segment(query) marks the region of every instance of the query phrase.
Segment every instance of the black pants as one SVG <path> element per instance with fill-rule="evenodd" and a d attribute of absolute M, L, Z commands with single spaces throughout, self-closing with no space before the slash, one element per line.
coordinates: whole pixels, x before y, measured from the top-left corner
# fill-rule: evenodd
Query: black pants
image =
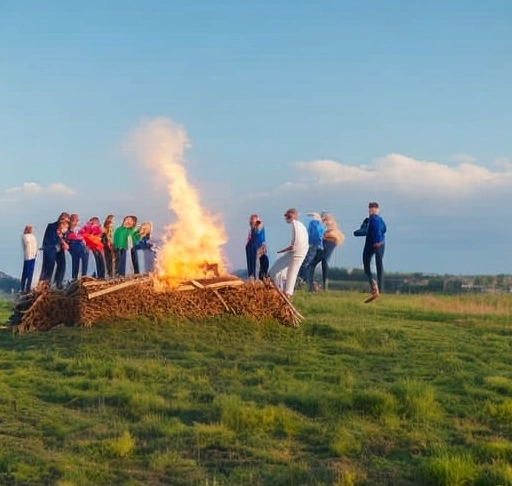
<path fill-rule="evenodd" d="M 363 264 L 365 275 L 367 276 L 370 286 L 373 279 L 371 268 L 371 261 L 373 256 L 375 256 L 375 264 L 377 276 L 377 283 L 379 291 L 381 291 L 383 287 L 383 259 L 384 255 L 385 245 L 383 245 L 378 248 L 369 247 L 365 246 L 363 253 Z"/>

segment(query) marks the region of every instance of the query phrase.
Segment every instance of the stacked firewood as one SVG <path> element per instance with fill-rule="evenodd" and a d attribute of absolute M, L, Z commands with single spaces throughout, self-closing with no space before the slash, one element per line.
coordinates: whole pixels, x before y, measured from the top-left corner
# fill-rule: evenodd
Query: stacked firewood
<path fill-rule="evenodd" d="M 274 319 L 287 326 L 298 326 L 302 317 L 285 295 L 269 279 L 265 281 L 245 282 L 233 276 L 227 276 L 204 279 L 192 280 L 165 291 L 156 290 L 154 277 L 145 275 L 121 278 L 107 281 L 85 278 L 71 284 L 63 291 L 54 290 L 42 285 L 19 301 L 10 322 L 17 333 L 24 333 L 37 330 L 46 330 L 59 325 L 64 325 L 90 327 L 97 323 L 109 323 L 136 317 L 144 317 L 152 319 L 162 319 L 168 316 L 178 316 L 190 318 L 200 318 L 224 315 L 234 315 L 250 317 L 259 320 Z"/>

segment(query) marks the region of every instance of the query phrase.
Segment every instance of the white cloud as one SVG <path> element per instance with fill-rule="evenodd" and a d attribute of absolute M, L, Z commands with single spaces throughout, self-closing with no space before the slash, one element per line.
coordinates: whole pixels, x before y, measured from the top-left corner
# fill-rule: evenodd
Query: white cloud
<path fill-rule="evenodd" d="M 418 160 L 404 155 L 395 153 L 376 160 L 371 166 L 352 166 L 330 160 L 318 160 L 310 162 L 299 162 L 294 165 L 298 172 L 298 181 L 292 185 L 303 188 L 304 182 L 301 176 L 307 176 L 310 186 L 320 185 L 343 185 L 347 184 L 352 187 L 359 186 L 369 192 L 382 191 L 391 191 L 396 195 L 406 196 L 412 198 L 438 198 L 451 199 L 463 197 L 480 190 L 485 187 L 493 186 L 497 187 L 512 183 L 512 166 L 501 172 L 494 172 L 484 167 L 465 162 L 453 167 L 438 162 Z M 288 189 L 292 184 L 287 183 Z"/>
<path fill-rule="evenodd" d="M 70 196 L 75 194 L 75 190 L 63 183 L 52 183 L 46 186 L 43 186 L 35 182 L 24 182 L 22 185 L 5 189 L 2 196 L 4 201 L 8 200 L 14 202 L 23 198 L 30 198 L 52 196 Z"/>
<path fill-rule="evenodd" d="M 333 183 L 348 182 L 356 180 L 365 181 L 375 178 L 376 174 L 372 171 L 368 170 L 364 167 L 358 167 L 346 165 L 332 160 L 318 160 L 311 162 L 299 162 L 294 165 L 300 172 L 310 176 L 312 181 L 320 184 L 327 183 Z"/>

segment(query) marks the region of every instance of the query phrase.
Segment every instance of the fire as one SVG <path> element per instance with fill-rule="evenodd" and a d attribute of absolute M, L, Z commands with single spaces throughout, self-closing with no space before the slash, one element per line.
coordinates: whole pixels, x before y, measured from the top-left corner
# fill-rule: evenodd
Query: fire
<path fill-rule="evenodd" d="M 186 172 L 183 166 L 184 154 L 189 145 L 188 137 L 182 127 L 177 126 L 167 119 L 157 119 L 143 124 L 133 132 L 130 145 L 147 167 L 158 170 L 160 175 L 166 179 L 169 199 L 168 208 L 176 215 L 176 221 L 166 226 L 162 244 L 157 255 L 157 271 L 155 277 L 156 287 L 162 289 L 178 285 L 183 281 L 201 278 L 212 273 L 217 275 L 225 273 L 225 266 L 221 248 L 227 241 L 223 222 L 220 215 L 214 215 L 206 208 L 202 207 L 198 191 L 188 183 Z"/>

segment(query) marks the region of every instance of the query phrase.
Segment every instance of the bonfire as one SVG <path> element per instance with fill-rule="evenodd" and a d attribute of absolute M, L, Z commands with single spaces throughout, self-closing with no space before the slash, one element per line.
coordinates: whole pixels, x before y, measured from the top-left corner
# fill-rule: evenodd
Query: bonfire
<path fill-rule="evenodd" d="M 173 316 L 195 319 L 226 315 L 234 315 L 259 320 L 275 319 L 283 325 L 295 327 L 299 325 L 302 317 L 282 291 L 269 279 L 262 281 L 244 281 L 234 276 L 208 276 L 195 280 L 190 280 L 167 290 L 162 290 L 162 283 L 155 275 L 145 275 L 106 280 L 99 280 L 87 277 L 72 283 L 64 290 L 51 289 L 45 282 L 41 282 L 33 291 L 18 300 L 11 318 L 11 323 L 16 333 L 47 330 L 60 325 L 90 327 L 95 324 L 120 322 L 120 320 L 141 317 L 157 321 Z"/>

